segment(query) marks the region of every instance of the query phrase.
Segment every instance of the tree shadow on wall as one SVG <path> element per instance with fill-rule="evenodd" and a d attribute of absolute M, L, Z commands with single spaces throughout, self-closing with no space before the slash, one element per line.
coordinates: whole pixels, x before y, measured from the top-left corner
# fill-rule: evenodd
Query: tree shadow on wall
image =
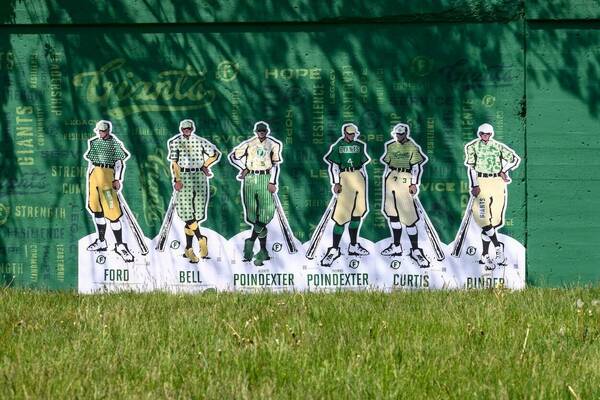
<path fill-rule="evenodd" d="M 12 114 L 4 111 L 0 116 L 0 133 L 2 145 L 0 151 L 0 230 L 10 216 L 9 214 L 12 207 L 13 201 L 12 197 L 7 195 L 8 188 L 10 187 L 10 183 L 15 181 L 18 174 L 18 168 L 13 137 L 9 131 L 9 119 Z M 0 31 L 0 99 L 2 99 L 2 109 L 7 110 L 5 103 L 9 97 L 10 89 L 10 73 L 13 67 L 12 62 L 12 48 L 8 32 L 4 31 Z M 0 4 L 0 25 L 14 22 L 16 0 L 6 0 Z M 10 286 L 13 282 L 13 274 L 4 268 L 0 268 L 0 286 Z M 6 265 L 7 257 L 7 245 L 3 235 L 0 235 L 0 264 Z"/>
<path fill-rule="evenodd" d="M 498 18 L 497 9 L 471 6 L 471 21 L 449 24 L 439 21 L 440 15 L 410 19 L 401 13 L 372 19 L 341 20 L 335 16 L 341 9 L 319 3 L 314 15 L 330 15 L 325 23 L 198 24 L 122 26 L 78 28 L 77 33 L 71 28 L 35 28 L 44 42 L 63 51 L 70 76 L 89 71 L 97 71 L 113 60 L 124 60 L 120 66 L 104 73 L 96 85 L 97 93 L 107 92 L 102 85 L 111 82 L 158 82 L 161 71 L 190 71 L 202 77 L 201 87 L 212 100 L 195 110 L 136 112 L 114 121 L 128 147 L 136 151 L 127 168 L 140 180 L 126 183 L 127 196 L 149 198 L 147 162 L 160 149 L 165 149 L 166 140 L 176 132 L 179 120 L 188 116 L 196 120 L 199 134 L 211 138 L 226 155 L 239 141 L 251 136 L 252 123 L 259 118 L 270 122 L 275 136 L 286 143 L 280 184 L 288 189 L 290 219 L 296 234 L 306 241 L 331 195 L 322 155 L 338 136 L 341 123 L 351 120 L 359 125 L 373 162 L 369 167 L 371 211 L 363 230 L 374 241 L 388 234 L 380 214 L 381 170 L 378 161 L 394 121 L 410 121 L 414 137 L 431 159 L 425 169 L 424 183 L 458 183 L 467 181 L 463 165 L 463 144 L 474 137 L 476 126 L 485 120 L 496 124 L 504 141 L 523 154 L 524 110 L 522 106 L 524 70 L 523 59 L 523 34 L 522 3 L 495 23 L 478 23 Z M 239 231 L 241 220 L 239 185 L 234 179 L 236 171 L 223 159 L 215 168 L 214 193 L 206 224 L 229 237 Z M 115 91 L 102 103 L 85 100 L 89 82 L 78 87 L 69 81 L 67 118 L 96 119 L 107 116 L 115 102 L 123 108 L 148 104 L 173 107 L 175 99 L 116 98 Z M 464 195 L 457 186 L 451 191 L 421 192 L 422 200 L 445 242 L 451 241 L 461 219 Z M 96 2 L 80 1 L 75 9 L 49 5 L 51 15 L 74 19 L 79 15 L 98 12 Z M 103 12 L 116 22 L 136 19 L 123 4 L 113 3 Z M 190 16 L 207 17 L 191 4 L 182 3 L 175 10 L 175 20 L 189 21 Z M 281 10 L 267 3 L 260 11 L 265 15 L 305 15 L 306 10 Z M 146 0 L 147 11 L 160 21 L 171 11 Z M 524 195 L 512 199 L 508 211 L 521 218 L 524 208 Z M 229 81 L 218 68 L 225 60 L 237 68 L 235 78 Z M 523 192 L 524 165 L 515 174 L 511 192 Z M 158 179 L 160 191 L 170 191 L 168 171 L 163 169 Z M 157 232 L 161 218 L 145 221 L 144 226 L 151 237 Z M 570 79 L 551 69 L 549 75 L 535 79 Z M 243 16 L 245 4 L 237 3 L 230 13 Z M 170 196 L 166 195 L 154 207 L 163 212 Z M 61 149 L 66 145 L 56 135 L 54 145 Z M 79 129 L 91 135 L 91 126 Z M 222 11 L 214 4 L 215 17 Z M 522 240 L 523 232 L 511 232 Z M 86 142 L 79 142 L 81 155 Z M 305 75 L 319 69 L 317 76 Z M 133 211 L 141 213 L 137 202 Z"/>

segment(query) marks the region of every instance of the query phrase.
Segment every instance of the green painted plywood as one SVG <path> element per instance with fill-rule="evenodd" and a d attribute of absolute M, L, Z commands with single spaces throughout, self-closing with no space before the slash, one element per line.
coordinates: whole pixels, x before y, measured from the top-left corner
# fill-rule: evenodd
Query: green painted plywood
<path fill-rule="evenodd" d="M 253 122 L 261 118 L 270 122 L 274 135 L 284 143 L 280 194 L 296 237 L 306 242 L 331 196 L 325 163 L 321 160 L 329 145 L 339 137 L 341 123 L 351 120 L 359 125 L 373 162 L 368 168 L 371 212 L 360 234 L 373 241 L 390 235 L 387 224 L 380 212 L 382 168 L 378 161 L 392 124 L 401 120 L 411 123 L 414 137 L 429 157 L 423 179 L 422 200 L 444 242 L 450 242 L 457 231 L 468 196 L 462 146 L 474 138 L 476 126 L 486 120 L 496 125 L 496 138 L 510 145 L 520 156 L 524 154 L 524 128 L 520 116 L 523 91 L 522 24 L 504 24 L 464 24 L 284 25 L 265 33 L 262 28 L 241 26 L 215 29 L 181 26 L 176 32 L 143 28 L 41 28 L 36 32 L 2 35 L 4 59 L 1 71 L 4 116 L 0 126 L 4 142 L 0 196 L 7 218 L 2 228 L 2 263 L 13 270 L 16 285 L 72 287 L 76 284 L 76 241 L 95 230 L 85 209 L 85 166 L 82 156 L 96 119 L 112 118 L 118 136 L 132 153 L 126 172 L 124 192 L 146 235 L 152 238 L 157 233 L 170 196 L 170 177 L 166 156 L 166 140 L 177 132 L 178 121 L 186 116 L 196 120 L 199 134 L 210 139 L 226 155 L 236 144 L 250 136 Z M 229 238 L 244 229 L 236 172 L 224 159 L 214 168 L 213 191 L 206 226 Z M 524 167 L 514 171 L 504 232 L 523 242 L 525 237 L 525 202 Z M 51 234 L 52 242 L 31 246 Z"/>
<path fill-rule="evenodd" d="M 530 20 L 554 20 L 558 21 L 563 20 L 591 20 L 600 18 L 600 2 L 596 0 L 526 0 L 525 4 L 526 14 L 526 18 Z"/>
<path fill-rule="evenodd" d="M 532 283 L 552 285 L 579 283 L 596 283 L 600 278 L 600 248 L 597 243 L 600 236 L 600 215 L 597 211 L 600 204 L 600 114 L 600 86 L 596 84 L 600 78 L 600 30 L 589 26 L 572 24 L 565 28 L 560 23 L 531 25 L 528 33 L 527 114 L 528 248 L 528 273 Z"/>
<path fill-rule="evenodd" d="M 271 0 L 250 1 L 218 0 L 163 1 L 155 0 L 122 0 L 101 2 L 89 0 L 74 1 L 40 0 L 19 1 L 15 0 L 4 0 L 0 10 L 5 17 L 1 19 L 6 22 L 21 24 L 77 24 L 188 23 L 266 22 L 299 21 L 310 22 L 323 21 L 364 20 L 370 19 L 382 21 L 503 21 L 515 19 L 522 13 L 522 2 L 518 0 L 439 0 L 420 2 L 406 0 L 398 1 L 383 0 L 367 2 L 356 0 L 339 0 L 333 1 L 301 0 L 286 2 Z"/>

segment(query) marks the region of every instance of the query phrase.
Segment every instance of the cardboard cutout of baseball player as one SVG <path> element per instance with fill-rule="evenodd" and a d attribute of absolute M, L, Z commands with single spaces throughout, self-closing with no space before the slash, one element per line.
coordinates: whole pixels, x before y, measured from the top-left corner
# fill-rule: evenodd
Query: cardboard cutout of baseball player
<path fill-rule="evenodd" d="M 275 208 L 273 195 L 278 189 L 279 165 L 282 161 L 282 143 L 270 136 L 271 131 L 267 122 L 259 121 L 254 124 L 254 137 L 243 142 L 233 149 L 229 156 L 230 163 L 241 171 L 236 178 L 241 181 L 241 195 L 244 208 L 244 215 L 246 223 L 252 227 L 251 236 L 245 240 L 243 252 L 243 262 L 249 262 L 253 260 L 256 266 L 263 266 L 265 261 L 271 260 L 266 246 L 267 240 L 267 226 L 274 216 Z M 258 254 L 253 254 L 254 243 L 258 237 L 260 248 Z"/>
<path fill-rule="evenodd" d="M 430 263 L 423 251 L 419 246 L 418 230 L 416 225 L 419 220 L 419 216 L 414 198 L 418 196 L 419 188 L 424 165 L 428 160 L 427 156 L 422 152 L 421 148 L 410 136 L 410 126 L 403 123 L 397 123 L 391 131 L 392 140 L 385 143 L 385 151 L 380 160 L 385 166 L 383 178 L 384 183 L 382 211 L 388 220 L 393 240 L 391 244 L 380 253 L 385 256 L 401 256 L 403 252 L 401 242 L 402 226 L 405 226 L 411 244 L 410 257 L 422 268 L 430 267 Z"/>
<path fill-rule="evenodd" d="M 88 163 L 87 178 L 87 200 L 88 210 L 93 216 L 98 236 L 94 242 L 87 247 L 87 251 L 106 251 L 108 247 L 105 235 L 108 220 L 116 241 L 114 251 L 126 262 L 133 262 L 134 258 L 127 245 L 123 242 L 122 225 L 120 220 L 123 215 L 119 193 L 122 188 L 122 182 L 125 170 L 125 162 L 130 156 L 119 139 L 113 134 L 111 121 L 101 120 L 96 123 L 94 130 L 96 136 L 88 140 L 88 148 L 83 157 Z"/>
<path fill-rule="evenodd" d="M 191 263 L 197 263 L 200 258 L 205 259 L 209 258 L 207 237 L 200 232 L 200 223 L 206 220 L 209 197 L 209 180 L 213 175 L 209 167 L 219 161 L 221 154 L 211 142 L 195 134 L 196 128 L 194 123 L 190 118 L 180 121 L 179 128 L 179 133 L 168 140 L 168 159 L 171 163 L 171 170 L 175 195 L 176 213 L 185 222 L 184 229 L 186 240 L 186 247 L 183 255 Z M 199 242 L 199 257 L 194 253 L 193 242 L 194 236 Z"/>
<path fill-rule="evenodd" d="M 465 145 L 465 159 L 472 195 L 474 199 L 471 210 L 473 218 L 477 224 L 481 228 L 482 252 L 479 263 L 485 266 L 486 270 L 493 270 L 499 265 L 505 265 L 504 244 L 497 239 L 497 230 L 503 226 L 507 199 L 507 184 L 511 182 L 508 173 L 519 165 L 520 159 L 514 151 L 504 144 L 493 139 L 494 129 L 488 122 L 478 126 L 477 134 L 478 138 Z M 493 256 L 489 255 L 490 244 L 494 245 L 495 251 Z"/>
<path fill-rule="evenodd" d="M 342 135 L 330 148 L 324 159 L 329 165 L 329 173 L 332 186 L 332 191 L 337 198 L 331 219 L 335 222 L 333 229 L 332 246 L 328 248 L 327 252 L 321 261 L 322 266 L 329 267 L 342 254 L 339 245 L 346 225 L 348 225 L 350 240 L 348 255 L 365 256 L 370 253 L 358 242 L 359 232 L 363 217 L 368 213 L 368 205 L 367 198 L 368 194 L 366 165 L 371 161 L 366 152 L 366 144 L 356 138 L 361 134 L 354 123 L 345 123 L 341 129 Z"/>

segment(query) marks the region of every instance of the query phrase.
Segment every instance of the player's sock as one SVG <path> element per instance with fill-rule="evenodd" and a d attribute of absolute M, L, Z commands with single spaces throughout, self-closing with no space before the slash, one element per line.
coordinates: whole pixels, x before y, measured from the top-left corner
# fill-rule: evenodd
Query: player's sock
<path fill-rule="evenodd" d="M 497 237 L 496 230 L 493 228 L 491 228 L 487 233 L 495 247 L 498 247 L 499 245 L 499 241 Z"/>
<path fill-rule="evenodd" d="M 482 238 L 482 246 L 483 248 L 482 253 L 483 255 L 488 254 L 489 251 L 490 239 L 485 233 L 486 232 L 482 232 L 481 236 Z"/>
<path fill-rule="evenodd" d="M 264 225 L 262 225 L 262 229 L 261 230 L 258 234 L 258 236 L 260 247 L 262 250 L 266 250 L 266 242 L 268 230 L 266 226 Z"/>
<path fill-rule="evenodd" d="M 334 226 L 333 231 L 333 240 L 332 247 L 334 248 L 338 248 L 341 240 L 342 235 L 344 231 L 344 226 L 336 223 Z"/>
<path fill-rule="evenodd" d="M 192 248 L 192 243 L 194 236 L 194 231 L 191 227 L 188 220 L 185 225 L 184 230 L 186 238 L 186 249 Z"/>
<path fill-rule="evenodd" d="M 258 236 L 258 238 L 262 237 L 266 237 L 267 230 L 265 224 L 258 222 L 254 224 L 253 231 L 250 238 L 250 239 L 254 241 Z"/>
<path fill-rule="evenodd" d="M 417 249 L 418 247 L 418 232 L 416 227 L 413 223 L 413 225 L 407 227 L 407 233 L 409 237 L 411 244 L 411 248 L 413 249 Z"/>
<path fill-rule="evenodd" d="M 115 221 L 117 222 L 111 222 L 111 228 L 115 237 L 116 243 L 121 245 L 122 241 L 122 229 L 120 221 Z"/>
<path fill-rule="evenodd" d="M 103 242 L 105 240 L 106 224 L 106 220 L 103 215 L 103 213 L 99 212 L 101 213 L 94 213 L 94 217 L 97 228 L 98 236 L 99 241 Z"/>
<path fill-rule="evenodd" d="M 358 231 L 358 229 L 360 225 L 360 218 L 352 218 L 349 224 L 349 229 L 348 227 L 350 239 L 351 244 L 354 245 L 357 243 Z"/>
<path fill-rule="evenodd" d="M 393 238 L 394 245 L 396 246 L 400 245 L 401 236 L 402 232 L 402 226 L 400 222 L 398 217 L 390 217 L 390 226 L 392 230 Z"/>
<path fill-rule="evenodd" d="M 197 239 L 200 239 L 202 235 L 201 236 L 199 224 L 197 221 L 191 220 L 190 221 L 186 221 L 186 223 L 189 228 L 193 233 Z"/>

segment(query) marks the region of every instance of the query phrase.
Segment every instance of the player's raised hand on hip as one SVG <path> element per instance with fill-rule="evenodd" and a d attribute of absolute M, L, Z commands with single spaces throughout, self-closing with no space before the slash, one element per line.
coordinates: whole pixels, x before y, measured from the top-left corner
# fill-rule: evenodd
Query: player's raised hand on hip
<path fill-rule="evenodd" d="M 277 190 L 277 186 L 275 184 L 271 183 L 269 183 L 268 186 L 268 191 L 271 193 L 275 193 Z"/>
<path fill-rule="evenodd" d="M 112 185 L 113 189 L 115 190 L 119 190 L 121 186 L 120 181 L 118 180 L 113 180 Z"/>
<path fill-rule="evenodd" d="M 201 167 L 201 171 L 205 174 L 204 175 L 208 177 L 212 177 L 213 175 L 209 168 L 205 166 Z"/>
<path fill-rule="evenodd" d="M 333 188 L 333 192 L 337 194 L 341 193 L 342 192 L 342 188 L 341 184 L 337 183 L 335 184 L 334 184 Z"/>
<path fill-rule="evenodd" d="M 238 179 L 243 180 L 245 177 L 249 172 L 249 170 L 247 169 L 243 169 L 238 175 Z"/>
<path fill-rule="evenodd" d="M 413 184 L 412 183 L 409 187 L 409 193 L 414 196 L 418 192 L 418 188 L 417 185 Z"/>
<path fill-rule="evenodd" d="M 180 191 L 183 187 L 183 183 L 180 181 L 176 181 L 174 184 L 174 188 L 176 191 Z"/>
<path fill-rule="evenodd" d="M 477 197 L 480 193 L 481 190 L 479 186 L 473 186 L 471 189 L 471 193 L 473 197 Z"/>

